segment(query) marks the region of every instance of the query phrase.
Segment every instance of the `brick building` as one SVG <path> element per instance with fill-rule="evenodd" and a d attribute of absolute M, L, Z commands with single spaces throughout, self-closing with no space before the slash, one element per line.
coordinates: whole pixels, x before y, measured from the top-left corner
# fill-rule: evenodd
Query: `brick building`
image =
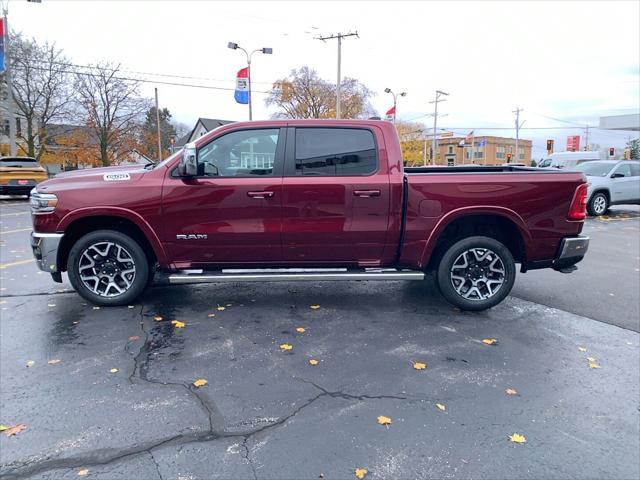
<path fill-rule="evenodd" d="M 456 137 L 442 138 L 438 140 L 438 150 L 436 160 L 437 165 L 450 165 L 448 166 L 467 164 L 492 165 L 500 165 L 509 161 L 509 154 L 511 163 L 523 163 L 530 165 L 532 157 L 532 140 L 519 139 L 519 155 L 516 155 L 515 148 L 516 139 L 512 138 L 489 136 L 475 136 L 473 140 L 473 149 L 469 140 L 464 142 L 464 147 L 460 147 L 460 143 L 464 141 L 465 137 Z"/>

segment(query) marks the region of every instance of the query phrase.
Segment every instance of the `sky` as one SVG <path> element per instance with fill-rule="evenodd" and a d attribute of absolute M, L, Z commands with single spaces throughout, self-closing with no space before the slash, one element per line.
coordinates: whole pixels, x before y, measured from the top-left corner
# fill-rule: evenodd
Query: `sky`
<path fill-rule="evenodd" d="M 226 48 L 230 40 L 249 50 L 271 47 L 274 55 L 255 54 L 252 61 L 253 103 L 254 120 L 269 118 L 275 111 L 264 106 L 265 93 L 275 80 L 306 64 L 323 78 L 335 83 L 337 72 L 337 41 L 319 41 L 316 36 L 357 31 L 359 36 L 342 40 L 342 75 L 357 79 L 375 93 L 372 103 L 381 116 L 392 104 L 391 95 L 384 93 L 385 87 L 408 95 L 398 99 L 398 118 L 433 125 L 433 99 L 437 88 L 450 94 L 439 106 L 438 126 L 460 134 L 515 136 L 513 111 L 519 106 L 524 124 L 519 137 L 534 140 L 534 159 L 544 156 L 547 137 L 555 140 L 556 150 L 564 150 L 567 135 L 585 135 L 584 125 L 598 127 L 599 116 L 640 112 L 640 1 L 333 1 L 131 1 L 82 1 L 44 0 L 39 4 L 8 0 L 10 28 L 41 41 L 55 42 L 74 63 L 83 65 L 104 61 L 119 63 L 130 75 L 148 80 L 203 85 L 225 89 L 202 88 L 144 83 L 140 93 L 151 98 L 158 87 L 160 107 L 168 107 L 176 120 L 192 126 L 199 117 L 248 120 L 248 106 L 234 103 L 235 74 L 246 62 L 243 52 Z M 622 148 L 629 137 L 637 139 L 638 133 L 602 131 L 590 129 L 590 143 Z"/>

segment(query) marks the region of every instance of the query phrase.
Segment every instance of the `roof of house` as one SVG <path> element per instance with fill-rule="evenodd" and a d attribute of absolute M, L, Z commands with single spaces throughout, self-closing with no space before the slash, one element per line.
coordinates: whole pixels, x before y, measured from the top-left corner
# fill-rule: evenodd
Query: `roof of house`
<path fill-rule="evenodd" d="M 196 123 L 193 128 L 189 133 L 177 140 L 176 147 L 180 147 L 185 145 L 191 138 L 199 124 L 203 125 L 207 132 L 219 127 L 230 123 L 234 123 L 234 121 L 218 119 L 204 118 L 200 117 Z"/>

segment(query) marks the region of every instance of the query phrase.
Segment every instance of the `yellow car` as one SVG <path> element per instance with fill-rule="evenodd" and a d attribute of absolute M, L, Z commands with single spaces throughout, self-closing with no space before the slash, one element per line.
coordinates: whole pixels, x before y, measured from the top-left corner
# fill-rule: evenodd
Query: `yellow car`
<path fill-rule="evenodd" d="M 47 171 L 33 158 L 29 157 L 0 157 L 0 195 L 29 195 L 30 191 L 39 183 L 48 179 Z"/>

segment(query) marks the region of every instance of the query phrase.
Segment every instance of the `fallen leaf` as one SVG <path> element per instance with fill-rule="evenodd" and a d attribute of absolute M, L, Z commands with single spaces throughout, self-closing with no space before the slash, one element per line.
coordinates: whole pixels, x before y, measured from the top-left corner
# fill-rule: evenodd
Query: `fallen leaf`
<path fill-rule="evenodd" d="M 117 373 L 119 370 L 117 368 L 113 368 L 108 371 L 111 373 Z"/>
<path fill-rule="evenodd" d="M 306 331 L 304 327 L 297 327 L 296 330 L 296 332 L 300 333 L 304 333 Z"/>
<path fill-rule="evenodd" d="M 60 363 L 61 360 L 59 359 L 52 359 L 47 362 L 50 365 L 54 365 Z"/>
<path fill-rule="evenodd" d="M 280 349 L 283 351 L 287 351 L 292 350 L 293 346 L 289 344 L 285 343 L 280 345 Z"/>
<path fill-rule="evenodd" d="M 80 476 L 87 476 L 89 474 L 89 470 L 87 469 L 82 469 L 78 471 L 77 475 Z"/>
<path fill-rule="evenodd" d="M 214 313 L 211 313 L 207 315 L 209 316 L 207 317 L 212 318 L 216 316 Z"/>
<path fill-rule="evenodd" d="M 93 308 L 92 306 L 93 310 L 100 310 L 100 307 L 98 306 L 93 306 Z"/>
<path fill-rule="evenodd" d="M 597 369 L 602 368 L 597 363 L 593 362 L 589 362 L 588 366 L 589 366 L 590 369 Z"/>
<path fill-rule="evenodd" d="M 163 317 L 161 316 L 154 316 L 154 321 L 162 321 L 163 319 Z"/>
<path fill-rule="evenodd" d="M 436 406 L 439 410 L 444 411 L 446 410 L 446 406 L 444 404 L 436 403 Z"/>
<path fill-rule="evenodd" d="M 356 468 L 354 473 L 355 473 L 356 478 L 361 479 L 363 479 L 368 472 L 368 470 L 364 468 Z"/>
<path fill-rule="evenodd" d="M 0 432 L 1 432 L 8 429 L 9 427 L 0 424 Z"/>
<path fill-rule="evenodd" d="M 494 338 L 486 338 L 482 340 L 483 343 L 489 345 L 496 345 L 498 342 L 498 340 Z"/>
<path fill-rule="evenodd" d="M 171 323 L 175 328 L 180 329 L 185 327 L 185 323 L 178 320 L 172 320 Z"/>
<path fill-rule="evenodd" d="M 462 462 L 466 464 L 469 464 L 469 460 L 462 458 L 464 459 L 461 459 Z"/>
<path fill-rule="evenodd" d="M 200 387 L 204 386 L 208 384 L 207 380 L 203 379 L 198 379 L 192 383 L 196 387 Z"/>
<path fill-rule="evenodd" d="M 413 368 L 417 370 L 421 370 L 426 369 L 426 364 L 421 362 L 413 362 Z"/>
<path fill-rule="evenodd" d="M 133 305 L 128 305 L 128 309 L 132 309 L 136 307 Z"/>
<path fill-rule="evenodd" d="M 393 422 L 392 421 L 389 417 L 383 416 L 378 416 L 377 418 L 377 422 L 381 425 L 389 425 Z"/>
<path fill-rule="evenodd" d="M 224 306 L 218 306 L 217 309 L 219 311 L 223 311 L 227 308 Z"/>
<path fill-rule="evenodd" d="M 26 424 L 18 424 L 12 427 L 8 427 L 3 433 L 8 437 L 16 435 L 26 428 Z"/>
<path fill-rule="evenodd" d="M 316 310 L 320 308 L 320 305 L 316 305 L 318 304 L 314 305 L 310 305 L 310 308 L 314 310 Z M 365 472 L 366 474 L 366 469 Z M 362 478 L 361 476 L 360 478 Z"/>
<path fill-rule="evenodd" d="M 313 366 L 317 365 L 319 362 L 318 360 L 314 359 L 309 359 L 309 364 Z"/>
<path fill-rule="evenodd" d="M 513 433 L 515 434 L 509 435 L 510 442 L 511 441 L 515 443 L 526 443 L 526 437 L 517 433 Z"/>
<path fill-rule="evenodd" d="M 591 357 L 587 357 L 587 360 L 590 362 L 596 362 L 595 358 Z"/>
<path fill-rule="evenodd" d="M 55 304 L 48 304 L 48 307 L 54 307 L 57 305 Z"/>
<path fill-rule="evenodd" d="M 131 336 L 127 339 L 130 341 L 136 341 L 140 339 L 140 337 L 136 335 L 135 336 Z"/>
<path fill-rule="evenodd" d="M 32 360 L 26 362 L 26 367 L 29 367 L 27 368 L 34 366 L 35 362 Z"/>
<path fill-rule="evenodd" d="M 517 391 L 516 390 L 511 388 L 507 388 L 505 391 L 506 394 L 509 395 L 517 395 Z"/>
<path fill-rule="evenodd" d="M 578 347 L 578 350 L 581 352 L 586 352 L 587 350 L 587 348 L 583 347 Z"/>

